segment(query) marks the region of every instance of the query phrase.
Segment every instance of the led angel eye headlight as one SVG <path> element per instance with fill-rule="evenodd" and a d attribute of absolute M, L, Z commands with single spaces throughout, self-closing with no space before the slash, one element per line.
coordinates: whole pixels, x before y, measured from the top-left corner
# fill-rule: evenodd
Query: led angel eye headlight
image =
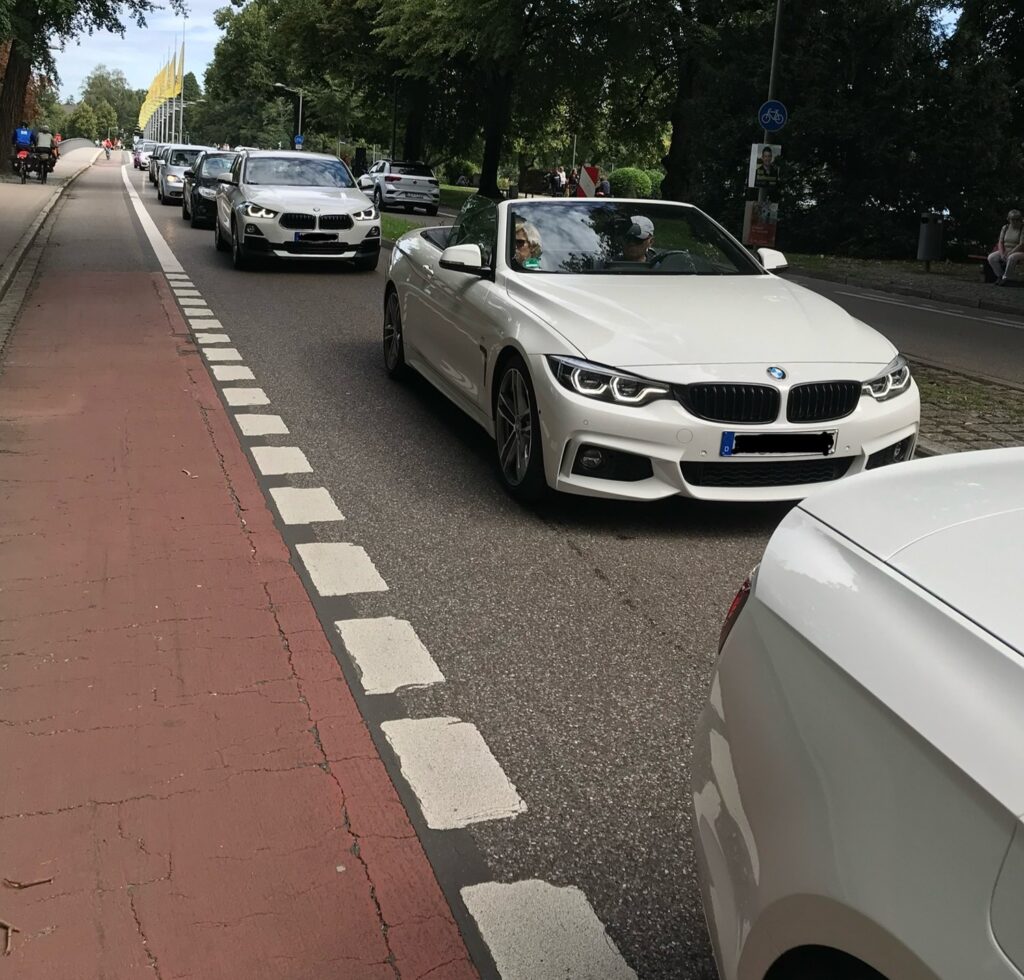
<path fill-rule="evenodd" d="M 869 395 L 877 401 L 884 401 L 894 397 L 904 392 L 909 388 L 911 380 L 911 371 L 908 363 L 902 355 L 898 355 L 880 374 L 864 383 L 862 389 L 863 394 Z"/>

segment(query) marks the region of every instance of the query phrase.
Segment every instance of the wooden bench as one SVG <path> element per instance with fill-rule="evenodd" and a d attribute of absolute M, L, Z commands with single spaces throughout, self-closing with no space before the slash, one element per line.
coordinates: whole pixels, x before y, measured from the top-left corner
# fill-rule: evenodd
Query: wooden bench
<path fill-rule="evenodd" d="M 979 261 L 981 265 L 981 269 L 983 280 L 987 283 L 994 283 L 996 280 L 996 276 L 988 261 L 988 254 L 970 254 L 966 257 L 972 261 Z"/>

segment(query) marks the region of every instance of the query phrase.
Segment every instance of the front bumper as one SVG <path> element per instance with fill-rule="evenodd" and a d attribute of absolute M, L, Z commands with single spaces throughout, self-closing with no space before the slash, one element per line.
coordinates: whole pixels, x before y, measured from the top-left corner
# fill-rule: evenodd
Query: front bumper
<path fill-rule="evenodd" d="M 892 460 L 879 454 L 899 444 L 899 459 L 911 459 L 918 435 L 920 404 L 916 384 L 903 394 L 883 403 L 863 396 L 852 415 L 833 421 L 798 424 L 780 421 L 763 425 L 741 425 L 706 421 L 688 413 L 676 399 L 662 399 L 638 408 L 611 404 L 570 393 L 555 380 L 543 355 L 530 358 L 531 374 L 537 398 L 548 485 L 561 492 L 626 500 L 649 501 L 675 495 L 718 501 L 780 501 L 801 499 L 824 483 L 851 476 Z M 723 458 L 720 454 L 723 432 L 740 430 L 761 433 L 808 433 L 837 430 L 833 455 L 771 456 Z M 579 455 L 581 447 L 592 447 L 617 454 L 607 476 L 590 476 L 581 471 Z"/>
<path fill-rule="evenodd" d="M 168 199 L 176 199 L 180 200 L 183 196 L 183 185 L 180 183 L 170 183 L 164 180 L 161 185 L 163 196 Z"/>
<path fill-rule="evenodd" d="M 287 259 L 337 260 L 342 261 L 376 254 L 381 250 L 380 220 L 354 220 L 351 228 L 325 230 L 320 228 L 318 217 L 317 228 L 300 231 L 280 226 L 280 214 L 274 218 L 251 218 L 238 213 L 235 218 L 239 228 L 243 230 L 244 245 L 247 251 Z M 310 234 L 334 236 L 333 239 L 318 241 L 297 237 Z"/>

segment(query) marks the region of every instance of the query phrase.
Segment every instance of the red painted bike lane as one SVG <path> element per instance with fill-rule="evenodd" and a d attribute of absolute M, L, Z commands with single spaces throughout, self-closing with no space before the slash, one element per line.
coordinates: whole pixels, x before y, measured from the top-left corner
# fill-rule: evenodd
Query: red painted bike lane
<path fill-rule="evenodd" d="M 0 919 L 15 927 L 9 958 L 0 957 L 0 978 L 346 978 L 469 978 L 476 975 L 444 897 L 382 763 L 196 349 L 160 274 L 115 270 L 108 272 L 43 270 L 3 355 L 0 397 L 0 879 Z"/>

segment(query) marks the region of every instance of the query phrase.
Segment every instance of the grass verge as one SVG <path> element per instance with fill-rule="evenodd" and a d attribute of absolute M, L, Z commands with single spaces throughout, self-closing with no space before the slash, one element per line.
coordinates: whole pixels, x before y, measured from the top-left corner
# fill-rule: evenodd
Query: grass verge
<path fill-rule="evenodd" d="M 394 241 L 410 230 L 421 227 L 421 225 L 395 216 L 387 213 L 381 215 L 380 219 L 382 234 L 384 238 Z"/>
<path fill-rule="evenodd" d="M 477 188 L 442 184 L 440 187 L 440 206 L 456 210 L 459 210 L 467 198 L 472 196 L 477 192 Z"/>
<path fill-rule="evenodd" d="M 882 278 L 904 279 L 908 277 L 938 277 L 975 283 L 983 282 L 978 261 L 960 262 L 944 261 L 931 263 L 930 272 L 926 273 L 925 263 L 908 260 L 877 260 L 815 254 L 791 253 L 787 251 L 786 255 L 790 265 L 813 271 L 851 276 L 862 276 L 875 279 Z"/>

